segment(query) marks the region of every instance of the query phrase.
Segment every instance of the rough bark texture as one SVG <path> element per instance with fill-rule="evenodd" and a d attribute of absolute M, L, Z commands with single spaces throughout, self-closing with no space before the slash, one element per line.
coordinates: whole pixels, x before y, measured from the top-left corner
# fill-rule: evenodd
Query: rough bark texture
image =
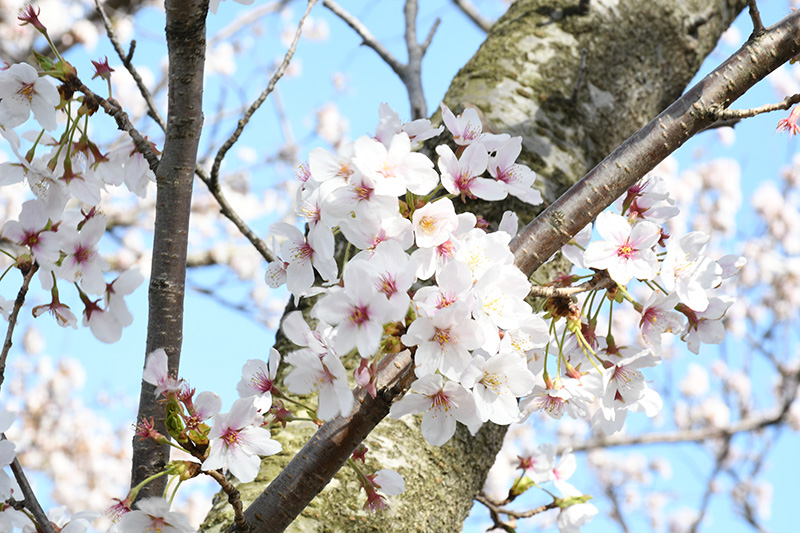
<path fill-rule="evenodd" d="M 745 0 L 707 1 L 674 0 L 655 3 L 650 0 L 595 0 L 586 16 L 577 13 L 577 1 L 518 0 L 495 26 L 478 52 L 455 78 L 445 100 L 455 111 L 468 104 L 480 109 L 490 130 L 524 136 L 522 160 L 536 170 L 547 202 L 552 202 L 615 147 L 678 97 L 731 21 L 746 4 Z M 400 421 L 384 420 L 365 441 L 378 468 L 394 468 L 406 478 L 406 494 L 393 498 L 388 513 L 370 516 L 361 509 L 363 499 L 352 474 L 344 469 L 310 505 L 287 531 L 382 531 L 459 531 L 501 443 L 506 429 L 489 424 L 473 439 L 462 427 L 451 441 L 440 448 L 430 447 L 421 436 L 417 419 L 409 417 Z M 279 456 L 266 459 L 256 482 L 240 486 L 245 501 L 252 501 L 315 430 L 312 426 L 304 436 L 295 430 L 279 433 L 285 451 Z M 223 500 L 218 501 L 201 531 L 223 531 L 232 518 Z M 516 209 L 525 223 L 536 213 L 511 200 L 495 206 L 496 210 Z M 473 205 L 488 219 L 500 219 L 497 213 L 488 212 L 490 205 Z M 576 89 L 583 49 L 586 56 L 583 83 Z"/>
<path fill-rule="evenodd" d="M 168 113 L 166 137 L 161 160 L 156 171 L 157 193 L 152 268 L 149 289 L 149 309 L 146 354 L 158 348 L 164 348 L 168 356 L 170 371 L 177 375 L 182 341 L 184 296 L 190 208 L 198 145 L 203 123 L 202 107 L 203 73 L 205 58 L 205 21 L 209 0 L 166 0 L 166 33 L 169 57 Z M 150 440 L 141 441 L 134 437 L 133 450 L 132 487 L 149 476 L 162 470 L 169 458 L 169 447 Z M 153 386 L 143 381 L 137 420 L 154 418 L 158 430 L 166 435 L 163 405 L 157 404 Z M 161 496 L 166 480 L 161 478 L 147 486 L 138 496 Z"/>

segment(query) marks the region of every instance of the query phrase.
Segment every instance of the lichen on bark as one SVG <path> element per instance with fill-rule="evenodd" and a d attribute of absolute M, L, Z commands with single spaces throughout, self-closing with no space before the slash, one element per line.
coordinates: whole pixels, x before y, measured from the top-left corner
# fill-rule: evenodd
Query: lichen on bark
<path fill-rule="evenodd" d="M 706 1 L 594 0 L 586 16 L 573 12 L 578 0 L 517 0 L 493 28 L 481 48 L 456 76 L 444 100 L 456 113 L 468 105 L 480 109 L 488 130 L 523 136 L 522 161 L 535 169 L 546 202 L 551 202 L 621 142 L 680 94 L 746 0 L 729 0 L 708 5 Z M 452 440 L 440 448 L 429 446 L 420 433 L 418 420 L 409 416 L 398 421 L 384 420 L 365 441 L 375 468 L 392 468 L 403 474 L 408 488 L 403 495 L 391 498 L 388 512 L 372 516 L 363 511 L 364 494 L 360 493 L 351 473 L 344 468 L 288 529 L 295 532 L 354 531 L 459 531 L 502 443 L 506 428 L 487 423 L 475 439 L 461 427 Z M 265 458 L 260 478 L 240 488 L 255 496 L 287 460 L 299 439 L 286 440 L 284 456 Z M 506 209 L 515 209 L 525 223 L 537 212 L 511 199 L 502 202 L 467 205 L 495 222 Z M 225 506 L 217 504 L 201 531 L 222 531 L 221 509 Z M 540 281 L 563 266 L 551 263 L 533 276 Z M 583 82 L 576 87 L 584 49 Z"/>

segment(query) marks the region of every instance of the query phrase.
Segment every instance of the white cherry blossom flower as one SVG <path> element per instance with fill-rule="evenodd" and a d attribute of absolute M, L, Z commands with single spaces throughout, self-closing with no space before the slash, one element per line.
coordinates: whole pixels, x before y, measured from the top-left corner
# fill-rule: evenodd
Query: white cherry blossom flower
<path fill-rule="evenodd" d="M 449 193 L 463 197 L 476 198 L 491 201 L 501 200 L 507 196 L 507 191 L 504 183 L 491 179 L 479 177 L 486 170 L 488 161 L 488 154 L 485 147 L 479 143 L 473 143 L 466 148 L 459 159 L 448 145 L 440 145 L 436 147 L 436 151 L 439 156 L 438 165 L 442 175 L 441 180 L 442 184 Z"/>
<path fill-rule="evenodd" d="M 139 533 L 151 531 L 161 533 L 192 533 L 193 529 L 190 524 L 187 516 L 178 512 L 169 511 L 170 504 L 167 500 L 157 497 L 143 499 L 135 504 L 137 509 L 125 514 L 120 520 L 117 529 L 118 533 Z"/>
<path fill-rule="evenodd" d="M 467 107 L 462 114 L 455 116 L 451 110 L 443 103 L 441 103 L 442 119 L 448 130 L 452 133 L 455 143 L 462 146 L 467 145 L 481 138 L 482 134 L 482 124 L 480 118 L 476 109 Z"/>
<path fill-rule="evenodd" d="M 500 182 L 504 183 L 508 193 L 531 205 L 538 205 L 542 203 L 542 197 L 540 191 L 532 187 L 537 175 L 529 168 L 523 164 L 515 163 L 521 152 L 522 137 L 512 137 L 498 148 L 495 155 L 490 156 L 487 167 L 490 175 Z"/>
<path fill-rule="evenodd" d="M 517 399 L 530 393 L 535 383 L 534 376 L 528 369 L 525 358 L 515 353 L 498 354 L 487 360 L 480 355 L 476 355 L 462 374 L 459 381 L 466 387 L 472 389 L 478 415 L 483 422 L 491 421 L 497 424 L 506 425 L 516 421 L 519 417 L 519 411 Z"/>
<path fill-rule="evenodd" d="M 661 277 L 665 289 L 676 292 L 683 303 L 695 311 L 704 311 L 708 305 L 709 301 L 706 291 L 719 285 L 722 279 L 722 267 L 708 257 L 703 255 L 705 248 L 710 236 L 702 232 L 696 231 L 687 234 L 678 239 L 671 239 L 667 245 L 667 253 L 662 263 L 661 270 Z"/>
<path fill-rule="evenodd" d="M 297 394 L 306 394 L 317 391 L 319 395 L 317 413 L 317 417 L 322 420 L 329 420 L 338 415 L 346 416 L 351 413 L 354 402 L 353 394 L 348 384 L 346 371 L 339 358 L 331 353 L 326 353 L 320 357 L 309 350 L 299 350 L 287 355 L 286 362 L 294 367 L 283 381 L 290 392 Z"/>
<path fill-rule="evenodd" d="M 391 418 L 399 418 L 407 414 L 416 413 L 424 413 L 421 426 L 422 434 L 431 445 L 440 446 L 447 442 L 454 434 L 457 421 L 465 424 L 474 436 L 481 424 L 480 420 L 477 415 L 473 398 L 463 386 L 453 381 L 444 382 L 443 376 L 436 374 L 430 374 L 415 381 L 411 386 L 412 391 L 391 406 L 390 413 Z"/>
<path fill-rule="evenodd" d="M 619 215 L 606 211 L 597 216 L 596 228 L 603 240 L 591 242 L 583 255 L 586 266 L 603 270 L 607 269 L 612 279 L 625 286 L 633 277 L 645 280 L 654 278 L 658 272 L 658 260 L 652 248 L 660 238 L 660 228 L 652 222 L 643 221 L 631 226 L 625 218 Z"/>
<path fill-rule="evenodd" d="M 314 306 L 314 314 L 327 323 L 336 326 L 335 350 L 339 354 L 345 354 L 357 347 L 362 357 L 369 357 L 377 351 L 383 334 L 383 326 L 392 319 L 393 308 L 384 295 L 376 290 L 370 279 L 370 268 L 366 261 L 352 260 L 346 265 L 344 275 L 344 289 L 334 289 Z"/>
<path fill-rule="evenodd" d="M 689 314 L 685 332 L 681 335 L 681 339 L 685 341 L 689 350 L 698 355 L 700 343 L 709 344 L 721 344 L 725 338 L 726 332 L 722 320 L 730 306 L 734 303 L 735 299 L 730 297 L 725 296 L 723 297 L 713 297 L 709 299 L 709 303 L 705 311 Z"/>
<path fill-rule="evenodd" d="M 354 144 L 355 155 L 353 161 L 357 168 L 375 184 L 375 192 L 382 195 L 399 196 L 405 195 L 407 191 L 420 195 L 428 194 L 435 188 L 439 181 L 439 177 L 433 167 L 433 163 L 423 154 L 411 151 L 411 143 L 409 137 L 406 133 L 401 132 L 393 137 L 388 148 L 379 141 L 366 137 L 362 137 L 356 140 Z"/>
<path fill-rule="evenodd" d="M 13 128 L 22 124 L 29 118 L 31 112 L 42 127 L 49 131 L 54 130 L 57 126 L 56 106 L 60 103 L 60 98 L 57 88 L 46 78 L 40 77 L 36 69 L 26 63 L 17 63 L 0 73 L 0 123 L 7 128 Z"/>
<path fill-rule="evenodd" d="M 259 426 L 261 417 L 251 398 L 241 398 L 235 401 L 230 412 L 214 416 L 212 426 L 208 436 L 210 441 L 209 454 L 201 468 L 206 471 L 220 469 L 229 471 L 243 483 L 253 481 L 258 473 L 261 461 L 259 457 L 273 455 L 281 451 L 281 443 L 271 439 L 269 430 Z"/>
<path fill-rule="evenodd" d="M 458 302 L 441 310 L 433 318 L 421 316 L 411 323 L 401 340 L 405 346 L 418 346 L 415 356 L 415 373 L 419 377 L 431 374 L 438 370 L 447 377 L 454 380 L 458 379 L 471 360 L 470 351 L 480 347 L 483 342 L 481 330 L 474 321 L 469 318 L 469 310 L 463 302 Z"/>
<path fill-rule="evenodd" d="M 417 247 L 422 248 L 429 248 L 443 244 L 458 227 L 458 219 L 452 201 L 448 198 L 441 198 L 414 211 L 412 221 Z"/>
<path fill-rule="evenodd" d="M 175 393 L 181 390 L 183 381 L 170 376 L 168 369 L 168 358 L 164 348 L 159 348 L 147 355 L 143 378 L 144 381 L 156 387 L 155 391 L 155 395 Z"/>
<path fill-rule="evenodd" d="M 272 405 L 272 396 L 271 392 L 273 388 L 275 379 L 281 358 L 279 353 L 274 347 L 271 350 L 268 364 L 259 359 L 251 359 L 246 362 L 242 369 L 242 377 L 236 388 L 241 398 L 254 397 L 254 403 L 259 412 L 268 412 Z"/>
<path fill-rule="evenodd" d="M 271 226 L 271 231 L 287 238 L 281 249 L 281 254 L 288 264 L 286 268 L 287 286 L 290 292 L 297 296 L 301 295 L 311 288 L 314 282 L 314 268 L 324 280 L 331 281 L 337 277 L 338 269 L 333 255 L 334 249 L 334 241 L 333 236 L 329 229 L 320 226 L 317 231 L 309 232 L 307 239 L 296 227 L 279 221 Z"/>

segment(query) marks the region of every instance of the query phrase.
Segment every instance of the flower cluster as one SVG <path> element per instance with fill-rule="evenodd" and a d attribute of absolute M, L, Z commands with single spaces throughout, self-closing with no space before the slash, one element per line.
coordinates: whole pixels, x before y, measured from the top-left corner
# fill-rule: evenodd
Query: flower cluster
<path fill-rule="evenodd" d="M 83 322 L 100 341 L 115 343 L 133 319 L 123 299 L 141 284 L 143 277 L 135 270 L 125 272 L 109 284 L 103 274 L 111 268 L 100 252 L 99 243 L 109 224 L 100 206 L 102 194 L 107 188 L 124 184 L 134 193 L 143 197 L 145 186 L 155 178 L 143 158 L 129 142 L 110 152 L 104 154 L 88 135 L 88 118 L 94 111 L 85 100 L 65 96 L 70 91 L 59 91 L 49 78 L 28 64 L 15 64 L 0 72 L 0 131 L 16 160 L 0 163 L 0 186 L 26 182 L 33 198 L 24 203 L 17 218 L 6 221 L 0 230 L 5 252 L 13 257 L 16 265 L 24 271 L 35 263 L 42 287 L 51 293 L 51 302 L 33 309 L 34 317 L 48 312 L 55 317 L 59 325 L 77 327 L 77 318 L 68 305 L 62 303 L 59 294 L 59 280 L 74 286 L 83 305 Z M 57 64 L 47 63 L 49 74 L 62 81 L 75 74 L 72 66 L 60 59 Z M 42 129 L 18 135 L 14 129 L 28 123 L 31 114 Z M 47 134 L 59 127 L 59 109 L 67 111 L 64 130 L 56 139 Z M 32 144 L 23 151 L 22 139 Z"/>

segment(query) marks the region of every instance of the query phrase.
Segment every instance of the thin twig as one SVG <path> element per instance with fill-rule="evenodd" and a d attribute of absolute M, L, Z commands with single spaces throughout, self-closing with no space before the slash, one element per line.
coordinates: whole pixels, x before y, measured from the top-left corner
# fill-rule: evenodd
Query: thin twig
<path fill-rule="evenodd" d="M 227 153 L 237 141 L 241 134 L 253 115 L 259 108 L 273 90 L 276 84 L 284 74 L 294 54 L 301 35 L 304 23 L 317 0 L 309 0 L 307 8 L 300 20 L 292 42 L 281 64 L 271 78 L 267 86 L 258 97 L 250 106 L 239 121 L 236 129 L 218 150 L 211 169 L 210 180 L 206 183 L 210 189 L 218 188 L 219 176 L 219 170 L 223 159 Z"/>
<path fill-rule="evenodd" d="M 624 533 L 630 533 L 630 530 L 626 522 L 622 511 L 622 507 L 619 501 L 619 497 L 617 493 L 616 487 L 609 483 L 605 485 L 604 490 L 605 493 L 612 505 L 613 511 L 613 516 L 616 520 Z"/>
<path fill-rule="evenodd" d="M 399 77 L 405 66 L 391 54 L 377 39 L 362 22 L 343 8 L 333 0 L 323 0 L 323 5 L 327 8 L 349 26 L 362 38 L 363 44 L 373 49 L 390 67 Z"/>
<path fill-rule="evenodd" d="M 754 28 L 753 33 L 754 36 L 758 36 L 766 30 L 762 22 L 759 11 L 757 5 L 756 0 L 748 0 L 749 15 L 750 15 Z"/>
<path fill-rule="evenodd" d="M 482 15 L 474 4 L 469 0 L 452 0 L 453 3 L 477 26 L 483 31 L 488 33 L 492 27 L 494 23 Z"/>
<path fill-rule="evenodd" d="M 759 114 L 790 109 L 794 105 L 800 103 L 800 93 L 786 97 L 782 102 L 771 104 L 767 104 L 754 108 L 737 110 L 721 109 L 717 112 L 713 116 L 719 120 L 738 120 L 753 117 Z"/>
<path fill-rule="evenodd" d="M 207 471 L 203 470 L 203 473 L 214 479 L 217 482 L 228 497 L 228 501 L 231 505 L 234 511 L 234 517 L 235 531 L 247 531 L 247 524 L 244 517 L 243 510 L 243 506 L 239 492 L 234 485 L 229 482 L 223 474 L 215 470 Z"/>
<path fill-rule="evenodd" d="M 99 0 L 95 0 L 96 10 L 102 20 L 107 32 L 107 36 L 114 48 L 123 64 L 135 81 L 141 95 L 145 100 L 148 110 L 148 114 L 160 127 L 164 132 L 166 129 L 166 123 L 160 114 L 154 102 L 151 94 L 137 70 L 131 62 L 135 45 L 135 41 L 131 43 L 130 49 L 128 53 L 124 52 L 118 37 L 108 16 L 101 4 Z"/>
<path fill-rule="evenodd" d="M 441 22 L 441 18 L 437 17 L 434 22 L 424 42 L 420 45 L 423 55 L 426 53 L 439 26 Z"/>
<path fill-rule="evenodd" d="M 554 502 L 540 506 L 536 508 L 525 511 L 516 511 L 504 508 L 491 500 L 482 492 L 481 492 L 474 498 L 492 511 L 516 518 L 528 518 L 536 515 L 551 509 L 557 508 L 559 506 Z"/>
<path fill-rule="evenodd" d="M 18 318 L 19 313 L 24 303 L 27 292 L 32 279 L 38 269 L 38 265 L 34 262 L 24 275 L 22 284 L 15 301 L 14 306 L 9 316 L 7 330 L 5 339 L 0 356 L 0 386 L 2 386 L 4 379 L 4 375 L 7 359 L 12 343 L 12 337 Z"/>
<path fill-rule="evenodd" d="M 33 515 L 42 533 L 55 533 L 52 525 L 46 514 L 43 510 L 35 495 L 31 486 L 16 456 L 10 465 L 12 471 L 25 499 L 25 506 Z M 2 433 L 2 441 L 7 438 Z"/>
<path fill-rule="evenodd" d="M 730 450 L 730 436 L 724 440 L 723 446 L 716 458 L 716 465 L 707 482 L 705 491 L 702 498 L 698 515 L 695 519 L 689 533 L 697 533 L 699 527 L 706 514 L 712 496 L 714 492 L 714 483 L 717 477 L 722 470 L 724 461 L 726 460 Z"/>
<path fill-rule="evenodd" d="M 133 125 L 127 113 L 117 104 L 97 95 L 82 82 L 76 78 L 76 88 L 88 98 L 95 99 L 99 106 L 110 116 L 115 119 L 119 129 L 126 132 L 131 138 L 137 150 L 144 156 L 148 163 L 150 169 L 155 172 L 159 163 L 159 159 L 150 143 L 141 134 Z"/>
<path fill-rule="evenodd" d="M 577 104 L 578 100 L 578 94 L 583 82 L 585 74 L 586 64 L 587 51 L 584 47 L 580 52 L 580 63 L 576 80 L 570 100 L 571 104 L 573 105 Z"/>

